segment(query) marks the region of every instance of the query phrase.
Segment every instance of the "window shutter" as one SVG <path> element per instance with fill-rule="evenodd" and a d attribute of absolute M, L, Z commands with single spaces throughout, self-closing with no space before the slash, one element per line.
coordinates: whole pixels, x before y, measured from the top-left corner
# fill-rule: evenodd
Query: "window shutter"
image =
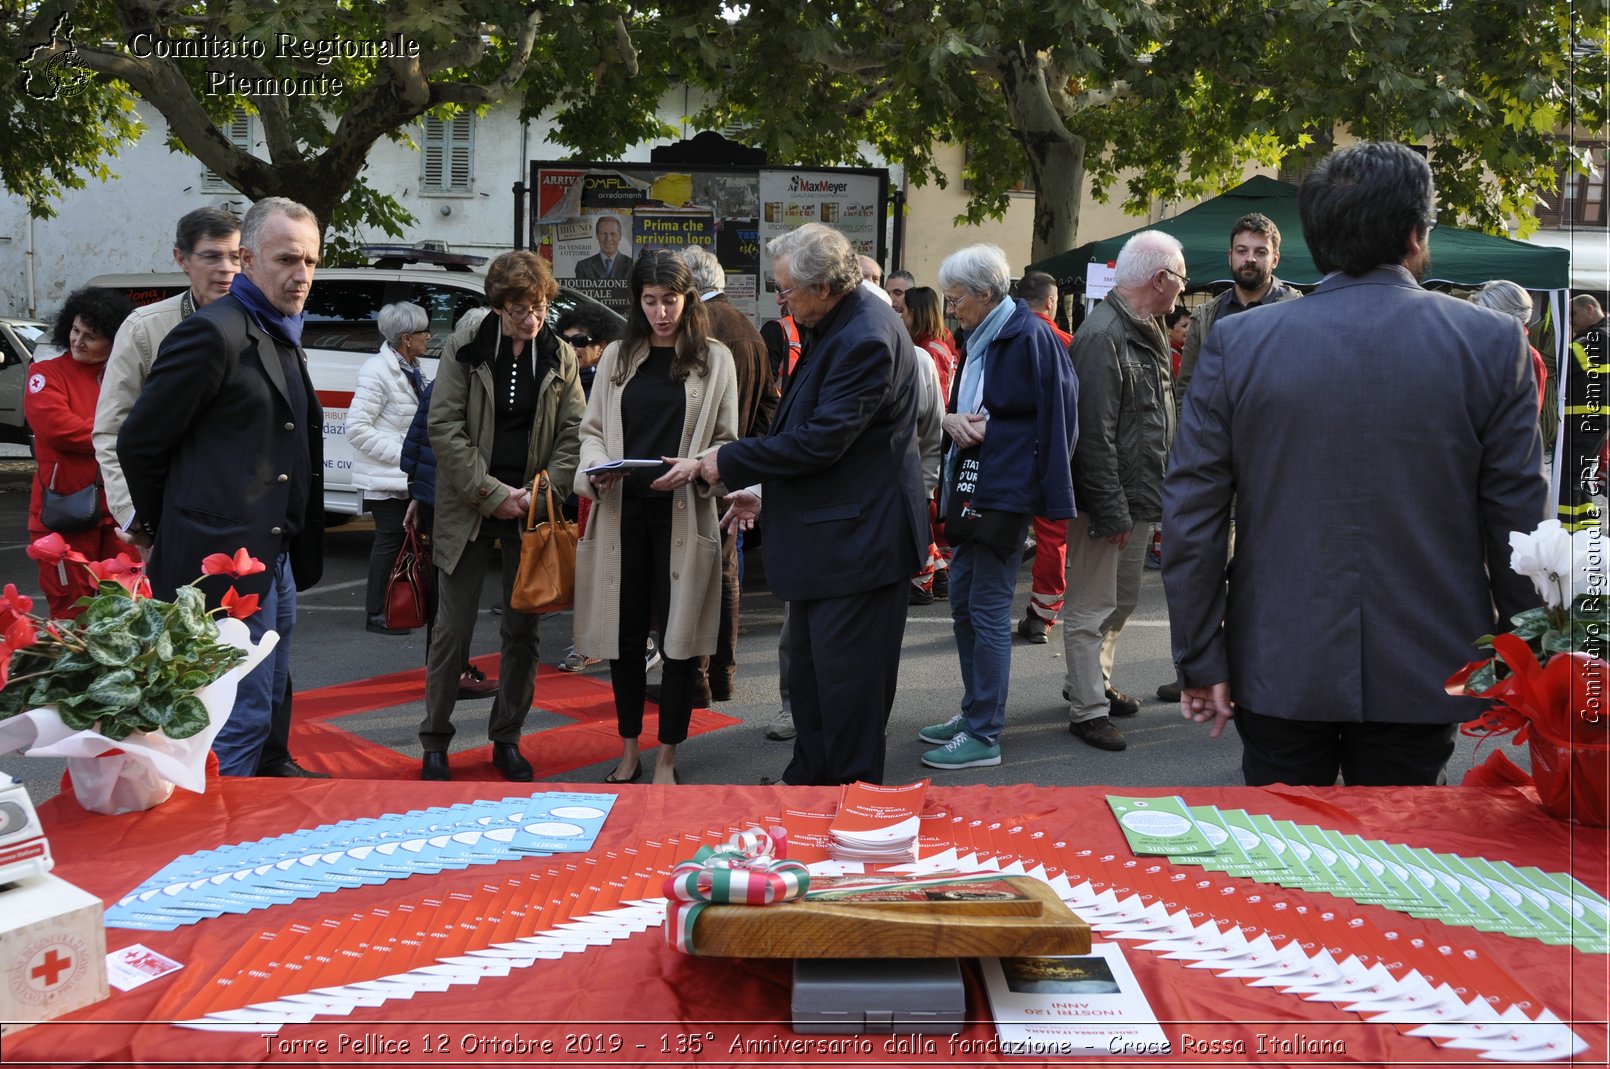
<path fill-rule="evenodd" d="M 423 130 L 422 191 L 426 193 L 469 193 L 473 191 L 473 158 L 474 116 L 466 112 L 447 121 L 426 116 Z"/>
<path fill-rule="evenodd" d="M 472 179 L 473 115 L 461 114 L 451 122 L 448 146 L 449 164 L 447 179 L 449 189 L 454 192 L 470 192 Z"/>
<path fill-rule="evenodd" d="M 442 187 L 444 145 L 445 139 L 443 121 L 432 117 L 426 117 L 424 124 L 423 188 L 428 191 L 440 191 Z"/>
<path fill-rule="evenodd" d="M 245 151 L 251 151 L 251 115 L 243 108 L 237 108 L 228 121 L 219 130 L 231 144 Z M 227 192 L 233 189 L 221 176 L 207 168 L 203 173 L 202 190 L 208 192 Z"/>

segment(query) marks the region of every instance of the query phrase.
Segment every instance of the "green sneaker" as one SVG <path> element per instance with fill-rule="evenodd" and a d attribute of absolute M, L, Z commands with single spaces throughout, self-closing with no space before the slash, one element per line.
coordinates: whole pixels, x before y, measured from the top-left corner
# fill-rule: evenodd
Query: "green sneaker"
<path fill-rule="evenodd" d="M 950 769 L 1000 765 L 1001 761 L 1001 750 L 999 746 L 985 743 L 962 730 L 941 747 L 925 752 L 921 759 L 923 764 L 933 768 Z"/>
<path fill-rule="evenodd" d="M 938 745 L 943 745 L 955 737 L 966 732 L 966 717 L 959 713 L 944 723 L 921 728 L 918 733 L 919 740 Z"/>

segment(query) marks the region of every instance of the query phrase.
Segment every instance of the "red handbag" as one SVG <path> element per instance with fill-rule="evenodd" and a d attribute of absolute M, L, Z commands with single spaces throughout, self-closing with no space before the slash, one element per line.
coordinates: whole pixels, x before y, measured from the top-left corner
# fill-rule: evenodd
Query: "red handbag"
<path fill-rule="evenodd" d="M 385 590 L 385 626 L 396 629 L 414 629 L 424 627 L 429 623 L 430 590 L 433 574 L 429 550 L 421 546 L 415 527 L 408 527 Z"/>

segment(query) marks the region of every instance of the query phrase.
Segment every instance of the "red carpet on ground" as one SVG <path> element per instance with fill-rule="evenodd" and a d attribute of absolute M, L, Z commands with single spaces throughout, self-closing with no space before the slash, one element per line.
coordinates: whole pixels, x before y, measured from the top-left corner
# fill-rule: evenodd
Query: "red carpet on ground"
<path fill-rule="evenodd" d="M 296 693 L 290 749 L 304 767 L 342 778 L 386 780 L 418 778 L 419 760 L 341 727 L 341 719 L 390 707 L 424 703 L 424 668 Z M 542 664 L 537 681 L 533 707 L 567 719 L 567 724 L 526 734 L 520 748 L 539 779 L 615 758 L 620 752 L 611 687 L 607 679 L 565 672 Z M 451 755 L 454 779 L 502 781 L 503 777 L 492 765 L 490 743 Z M 483 733 L 493 696 L 460 700 L 453 715 L 460 738 Z M 688 733 L 691 737 L 739 724 L 741 720 L 706 709 L 695 709 Z M 641 742 L 645 749 L 657 745 L 657 706 L 648 703 Z M 500 656 L 493 654 L 473 659 L 489 677 L 496 677 Z"/>

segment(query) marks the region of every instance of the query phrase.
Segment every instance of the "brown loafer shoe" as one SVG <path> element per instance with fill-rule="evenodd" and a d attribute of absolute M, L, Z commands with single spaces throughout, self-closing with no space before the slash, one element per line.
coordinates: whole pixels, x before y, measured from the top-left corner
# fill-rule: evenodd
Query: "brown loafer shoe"
<path fill-rule="evenodd" d="M 1139 700 L 1108 687 L 1105 691 L 1105 695 L 1109 701 L 1110 711 L 1110 716 L 1123 718 L 1132 717 L 1138 714 L 1140 704 Z"/>
<path fill-rule="evenodd" d="M 1112 723 L 1109 717 L 1098 717 L 1088 720 L 1069 723 L 1069 733 L 1093 747 L 1109 751 L 1121 751 L 1127 748 L 1127 742 L 1123 735 Z"/>

